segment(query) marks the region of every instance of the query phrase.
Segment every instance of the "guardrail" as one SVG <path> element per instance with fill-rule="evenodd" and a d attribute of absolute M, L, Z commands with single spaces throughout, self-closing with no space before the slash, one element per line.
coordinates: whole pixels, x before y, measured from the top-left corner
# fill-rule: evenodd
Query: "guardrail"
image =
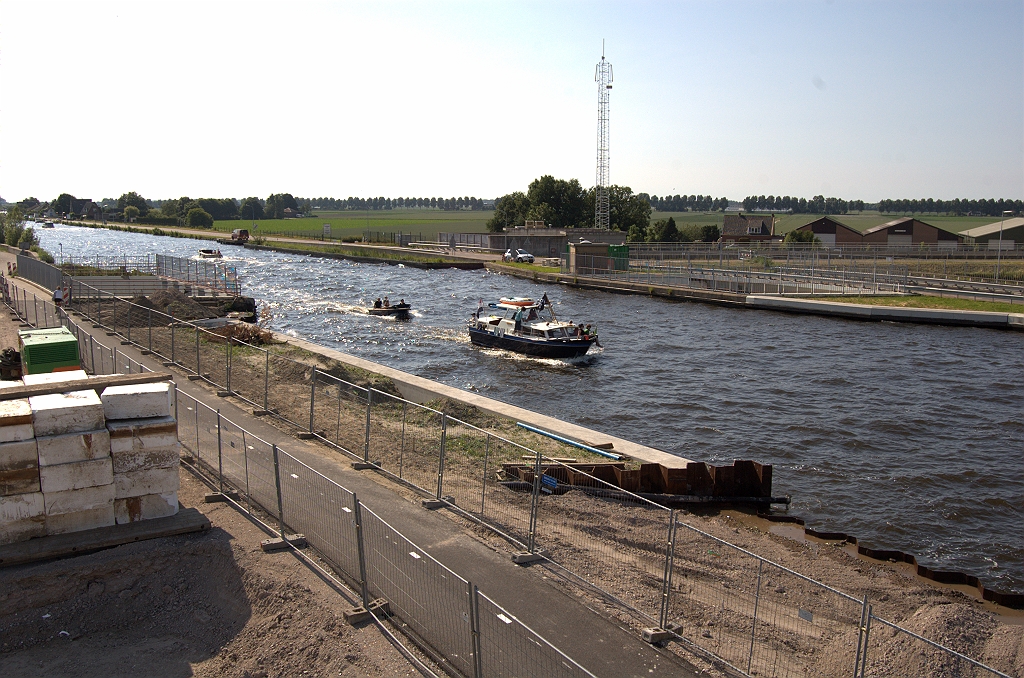
<path fill-rule="evenodd" d="M 441 502 L 459 514 L 492 530 L 532 557 L 546 560 L 566 575 L 621 606 L 642 623 L 667 629 L 684 649 L 747 676 L 868 676 L 891 660 L 893 652 L 913 651 L 914 663 L 900 667 L 900 674 L 912 678 L 936 675 L 937 667 L 955 666 L 966 675 L 1011 677 L 873 614 L 868 597 L 856 598 L 692 526 L 680 514 L 571 465 L 425 406 L 329 375 L 321 369 L 177 320 L 154 322 L 152 309 L 134 310 L 135 317 L 147 319 L 144 327 L 131 325 L 131 303 L 112 299 L 101 305 L 93 323 L 240 399 Z M 228 444 L 232 451 L 225 462 L 223 433 L 217 448 L 212 447 L 224 420 L 198 401 L 178 422 L 197 458 L 256 504 L 281 519 L 269 479 L 275 477 L 265 452 L 249 466 L 248 443 Z M 4 280 L 7 302 L 30 323 L 62 323 L 78 335 L 85 367 L 96 374 L 144 369 L 117 349 L 104 346 L 52 304 Z M 316 515 L 344 510 L 347 504 L 317 500 Z M 329 530 L 286 519 L 281 523 L 305 532 Z M 494 473 L 506 465 L 521 467 L 517 478 Z M 884 635 L 872 631 L 873 620 L 890 630 Z M 216 465 L 202 449 L 218 450 Z M 70 308 L 87 316 L 93 306 Z M 341 549 L 324 541 L 324 549 Z"/>

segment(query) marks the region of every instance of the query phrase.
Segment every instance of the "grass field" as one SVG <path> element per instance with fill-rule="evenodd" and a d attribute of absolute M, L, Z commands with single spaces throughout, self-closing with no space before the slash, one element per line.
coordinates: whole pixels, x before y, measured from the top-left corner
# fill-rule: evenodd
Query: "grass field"
<path fill-rule="evenodd" d="M 1024 313 L 1024 305 L 993 302 L 976 301 L 965 299 L 924 296 L 894 296 L 890 297 L 874 296 L 810 297 L 817 300 L 856 304 L 914 308 L 930 308 L 937 309 L 983 311 L 1002 313 Z"/>
<path fill-rule="evenodd" d="M 251 235 L 286 235 L 318 237 L 323 233 L 323 224 L 331 223 L 331 234 L 333 238 L 358 238 L 368 231 L 372 233 L 412 233 L 415 240 L 436 240 L 437 232 L 477 233 L 486 232 L 486 222 L 492 217 L 493 211 L 469 211 L 449 212 L 433 209 L 413 209 L 409 210 L 351 211 L 316 211 L 313 217 L 297 219 L 267 220 L 256 220 L 258 227 L 253 229 L 251 220 L 216 221 L 214 225 L 214 230 L 228 233 L 235 228 L 249 228 Z"/>

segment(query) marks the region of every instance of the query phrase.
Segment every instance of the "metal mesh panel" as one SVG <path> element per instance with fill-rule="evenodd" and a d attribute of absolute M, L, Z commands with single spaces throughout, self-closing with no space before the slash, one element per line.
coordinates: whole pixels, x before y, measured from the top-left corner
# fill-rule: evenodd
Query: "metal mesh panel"
<path fill-rule="evenodd" d="M 525 545 L 528 539 L 532 499 L 530 491 L 533 486 L 518 479 L 510 479 L 503 472 L 505 464 L 521 463 L 524 456 L 535 457 L 535 453 L 527 448 L 489 433 L 459 420 L 448 417 L 447 421 L 444 477 L 442 495 L 452 497 L 459 508 L 477 517 Z"/>
<path fill-rule="evenodd" d="M 321 437 L 337 445 L 360 459 L 364 457 L 366 419 L 366 389 L 354 385 L 325 373 L 317 371 L 316 378 L 316 391 L 314 401 L 314 432 Z"/>
<path fill-rule="evenodd" d="M 346 489 L 289 455 L 279 451 L 279 460 L 282 483 L 283 506 L 286 523 L 296 531 L 301 531 L 310 543 L 330 562 L 353 581 L 359 581 L 358 537 L 355 519 L 354 495 Z"/>
<path fill-rule="evenodd" d="M 198 330 L 200 341 L 200 352 L 199 365 L 203 376 L 216 386 L 223 389 L 227 387 L 228 344 L 224 337 L 208 330 Z"/>
<path fill-rule="evenodd" d="M 432 495 L 437 492 L 443 415 L 435 410 L 374 391 L 371 412 L 370 441 L 370 462 L 380 462 L 382 468 Z"/>
<path fill-rule="evenodd" d="M 391 527 L 363 505 L 361 510 L 367 578 L 372 597 L 384 597 L 390 604 L 392 612 L 399 616 L 423 639 L 444 656 L 463 674 L 472 675 L 472 640 L 468 583 L 435 560 Z"/>
<path fill-rule="evenodd" d="M 878 678 L 890 676 L 900 676 L 904 678 L 930 678 L 935 677 L 980 678 L 1007 677 L 1012 674 L 1004 673 L 976 662 L 957 652 L 927 640 L 922 636 L 870 614 L 870 623 L 861 673 L 856 674 L 865 678 Z M 966 628 L 957 628 L 955 635 L 960 636 L 959 643 L 970 644 Z M 1004 658 L 1007 663 L 1012 662 L 1012 658 Z M 1013 671 L 1012 666 L 1007 665 L 1007 671 Z"/>
<path fill-rule="evenodd" d="M 594 675 L 581 667 L 479 591 L 476 596 L 479 625 L 482 675 L 490 677 L 524 677 L 547 678 L 590 676 Z M 530 657 L 528 662 L 523 661 L 523 657 Z"/>
<path fill-rule="evenodd" d="M 270 387 L 268 397 L 268 409 L 285 420 L 304 429 L 308 429 L 310 408 L 312 366 L 270 353 L 269 355 Z"/>
<path fill-rule="evenodd" d="M 248 401 L 260 409 L 264 409 L 267 381 L 266 383 L 267 350 L 247 344 L 235 342 L 231 348 L 231 390 L 233 394 Z"/>
<path fill-rule="evenodd" d="M 668 509 L 643 499 L 574 466 L 545 459 L 541 460 L 542 481 L 536 517 L 536 544 L 548 552 L 548 557 L 578 575 L 612 593 L 652 619 L 659 620 L 672 513 Z M 533 472 L 532 468 L 522 473 L 522 480 L 533 484 Z"/>

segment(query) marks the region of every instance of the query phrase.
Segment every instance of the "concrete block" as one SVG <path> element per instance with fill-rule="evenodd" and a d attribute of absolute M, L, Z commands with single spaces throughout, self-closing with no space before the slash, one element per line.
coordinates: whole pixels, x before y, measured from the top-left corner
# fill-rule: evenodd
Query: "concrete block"
<path fill-rule="evenodd" d="M 29 468 L 0 471 L 0 496 L 18 495 L 27 493 L 40 492 L 40 487 L 39 472 L 38 467 L 34 466 Z"/>
<path fill-rule="evenodd" d="M 34 467 L 38 466 L 37 440 L 33 439 L 15 442 L 8 442 L 0 443 L 0 470 L 16 470 Z"/>
<path fill-rule="evenodd" d="M 28 399 L 17 399 L 15 400 L 0 401 L 0 443 L 32 439 L 35 435 L 32 423 L 32 411 Z M 0 382 L 1 383 L 13 383 L 20 384 L 20 382 Z"/>
<path fill-rule="evenodd" d="M 114 499 L 114 484 L 57 492 L 43 493 L 46 516 L 90 510 L 107 505 L 113 505 Z"/>
<path fill-rule="evenodd" d="M 172 417 L 161 417 L 135 420 L 107 421 L 106 429 L 110 432 L 111 444 L 111 452 L 116 453 L 141 452 L 151 449 L 164 448 L 177 445 L 177 421 Z"/>
<path fill-rule="evenodd" d="M 68 381 L 88 380 L 88 376 L 84 370 L 69 370 L 57 372 L 33 374 L 26 374 L 21 378 L 25 385 L 37 385 L 58 383 Z"/>
<path fill-rule="evenodd" d="M 173 445 L 159 448 L 147 448 L 139 451 L 134 450 L 112 454 L 114 474 L 121 474 L 154 468 L 177 468 L 180 463 L 180 444 L 176 442 Z"/>
<path fill-rule="evenodd" d="M 114 506 L 108 505 L 84 511 L 56 515 L 46 516 L 46 534 L 53 535 L 74 532 L 115 525 Z"/>
<path fill-rule="evenodd" d="M 60 435 L 77 432 L 88 432 L 105 427 L 102 402 L 93 390 L 87 390 L 60 394 L 51 394 L 29 398 L 33 414 L 33 423 L 36 436 Z"/>
<path fill-rule="evenodd" d="M 108 431 L 104 428 L 85 433 L 75 433 L 57 436 L 42 436 L 35 439 L 38 448 L 39 466 L 49 466 L 110 457 L 110 439 Z"/>
<path fill-rule="evenodd" d="M 112 386 L 105 389 L 100 396 L 106 418 L 110 420 L 152 418 L 157 417 L 168 417 L 173 411 L 173 395 L 170 382 L 158 382 L 147 384 Z"/>
<path fill-rule="evenodd" d="M 24 541 L 36 537 L 45 536 L 46 532 L 43 495 L 39 492 L 34 492 L 4 497 L 0 497 L 0 545 Z"/>
<path fill-rule="evenodd" d="M 179 506 L 176 492 L 165 494 L 155 494 L 114 500 L 115 518 L 117 524 L 121 524 L 171 516 L 177 513 Z"/>
<path fill-rule="evenodd" d="M 8 388 L 23 386 L 25 384 L 19 379 L 15 380 L 0 380 L 0 390 Z"/>
<path fill-rule="evenodd" d="M 180 483 L 178 466 L 169 468 L 155 468 L 117 474 L 113 476 L 115 485 L 115 499 L 121 499 L 152 494 L 165 494 L 177 492 Z"/>
<path fill-rule="evenodd" d="M 41 488 L 44 493 L 58 492 L 96 486 L 107 485 L 113 482 L 112 460 L 109 456 L 104 458 L 58 465 L 40 467 L 39 471 Z"/>

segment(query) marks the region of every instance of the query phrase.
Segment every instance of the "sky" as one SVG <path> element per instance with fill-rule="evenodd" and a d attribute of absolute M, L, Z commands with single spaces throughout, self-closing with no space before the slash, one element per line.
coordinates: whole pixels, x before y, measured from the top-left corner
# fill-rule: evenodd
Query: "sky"
<path fill-rule="evenodd" d="M 515 1 L 321 2 L 236 0 L 99 2 L 95 1 L 4 0 L 0 5 L 0 198 L 50 200 L 63 192 L 98 200 L 134 190 L 147 198 L 260 196 L 286 192 L 302 197 L 495 197 L 521 189 L 543 174 L 595 184 L 598 94 L 593 72 L 603 50 L 615 73 L 610 100 L 610 182 L 653 195 L 698 194 L 741 200 L 748 195 L 832 196 L 873 202 L 885 198 L 1024 198 L 1024 0 L 944 2 L 841 0 L 625 2 Z"/>

